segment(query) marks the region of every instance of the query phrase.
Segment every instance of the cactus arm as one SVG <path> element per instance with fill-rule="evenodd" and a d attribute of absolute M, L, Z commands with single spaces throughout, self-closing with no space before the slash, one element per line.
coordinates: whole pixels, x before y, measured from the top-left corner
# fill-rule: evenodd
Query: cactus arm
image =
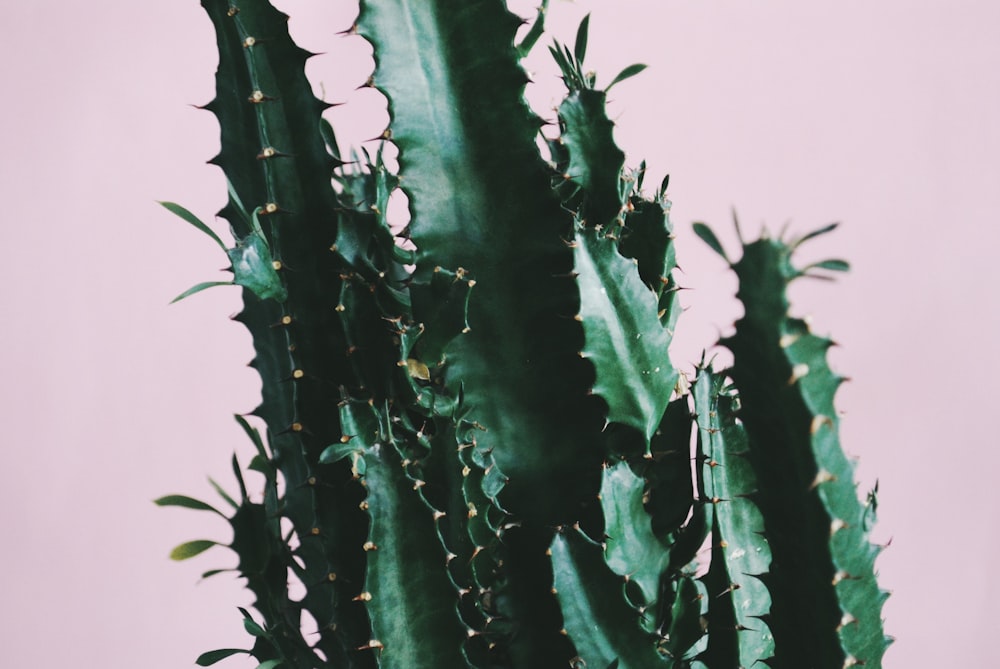
<path fill-rule="evenodd" d="M 866 508 L 859 502 L 853 481 L 853 467 L 838 444 L 838 418 L 832 398 L 843 379 L 831 371 L 825 358 L 832 341 L 812 334 L 804 321 L 788 315 L 787 285 L 803 273 L 791 263 L 792 251 L 804 240 L 833 228 L 828 227 L 795 242 L 764 238 L 744 245 L 742 258 L 732 265 L 739 279 L 738 297 L 745 305 L 745 315 L 737 322 L 736 333 L 721 342 L 734 352 L 732 374 L 743 404 L 740 414 L 748 434 L 761 491 L 757 500 L 767 528 L 773 559 L 768 585 L 772 600 L 771 628 L 775 638 L 775 661 L 782 666 L 840 667 L 863 663 L 867 667 L 879 667 L 888 642 L 882 630 L 881 607 L 887 595 L 876 585 L 874 563 L 879 550 L 867 540 Z"/>
<path fill-rule="evenodd" d="M 708 648 L 702 659 L 710 666 L 730 666 L 751 667 L 773 656 L 774 640 L 765 621 L 770 609 L 770 595 L 760 578 L 770 567 L 770 549 L 764 535 L 763 519 L 751 497 L 757 490 L 756 478 L 747 456 L 748 450 L 746 435 L 741 425 L 735 422 L 732 396 L 722 394 L 723 377 L 702 366 L 694 383 L 693 395 L 698 427 L 702 491 L 712 518 L 712 543 L 711 566 L 704 580 L 709 592 L 708 619 Z"/>
<path fill-rule="evenodd" d="M 690 443 L 692 424 L 687 393 L 669 403 L 660 424 L 651 441 L 649 460 L 640 472 L 648 482 L 648 498 L 644 507 L 651 517 L 653 532 L 664 545 L 675 546 L 694 503 L 694 490 L 691 473 Z M 694 559 L 695 547 L 689 550 L 690 556 L 678 556 L 680 567 Z"/>
<path fill-rule="evenodd" d="M 605 114 L 606 99 L 603 92 L 587 88 L 571 88 L 558 110 L 561 132 L 560 138 L 568 151 L 569 159 L 563 178 L 581 191 L 578 214 L 586 224 L 604 226 L 612 224 L 623 212 L 622 177 L 625 155 L 613 140 L 613 123 Z"/>
<path fill-rule="evenodd" d="M 328 181 L 336 162 L 326 149 L 320 133 L 319 114 L 329 105 L 315 98 L 302 70 L 310 54 L 300 48 L 288 37 L 286 17 L 266 2 L 229 2 L 217 0 L 203 0 L 202 4 L 215 24 L 220 57 L 216 98 L 205 107 L 222 119 L 222 149 L 213 162 L 224 170 L 236 195 L 222 212 L 241 239 L 250 230 L 245 212 L 271 203 L 278 206 L 276 210 L 266 208 L 266 215 L 278 213 L 295 216 L 319 213 L 318 208 L 332 208 L 336 202 Z"/>
<path fill-rule="evenodd" d="M 641 280 L 635 262 L 622 256 L 614 239 L 595 229 L 579 229 L 573 243 L 576 272 L 581 294 L 580 319 L 584 326 L 585 342 L 580 355 L 594 364 L 597 372 L 593 392 L 605 399 L 609 406 L 608 419 L 637 428 L 649 440 L 659 424 L 679 375 L 670 363 L 667 348 L 672 335 L 659 321 L 656 297 Z"/>
<path fill-rule="evenodd" d="M 386 444 L 383 455 L 366 458 L 365 482 L 368 493 L 366 500 L 371 521 L 369 540 L 376 548 L 370 550 L 364 597 L 370 596 L 367 607 L 372 619 L 373 645 L 377 645 L 380 666 L 386 669 L 416 669 L 444 666 L 457 668 L 470 666 L 461 651 L 467 635 L 456 610 L 457 596 L 454 585 L 448 580 L 445 551 L 436 534 L 433 511 L 414 490 L 414 481 L 408 478 L 391 446 Z"/>
<path fill-rule="evenodd" d="M 674 231 L 670 216 L 671 203 L 666 197 L 665 190 L 668 176 L 652 201 L 634 196 L 630 198 L 624 228 L 620 233 L 621 238 L 620 247 L 622 254 L 636 261 L 640 277 L 657 297 L 660 322 L 672 338 L 675 326 L 681 312 L 678 297 L 679 288 L 672 271 L 677 267 L 674 243 Z M 641 180 L 641 171 L 632 179 Z"/>
<path fill-rule="evenodd" d="M 639 624 L 638 614 L 623 596 L 625 580 L 610 570 L 605 562 L 601 547 L 577 529 L 566 528 L 556 534 L 550 549 L 553 567 L 555 588 L 562 609 L 565 629 L 577 649 L 578 658 L 584 662 L 575 666 L 607 667 L 617 660 L 619 669 L 647 669 L 651 667 L 677 667 L 657 651 L 657 637 L 644 631 Z"/>
<path fill-rule="evenodd" d="M 549 0 L 542 0 L 541 5 L 538 7 L 536 17 L 531 26 L 520 42 L 516 47 L 519 57 L 523 58 L 528 55 L 539 39 L 544 33 L 545 18 L 548 8 Z"/>
<path fill-rule="evenodd" d="M 302 602 L 273 602 L 274 611 L 306 609 L 318 623 L 317 648 L 335 665 L 349 667 L 373 666 L 373 657 L 358 657 L 354 649 L 371 637 L 366 612 L 344 584 L 363 580 L 366 517 L 357 507 L 359 492 L 343 483 L 348 477 L 345 465 L 320 466 L 317 458 L 323 447 L 341 436 L 337 415 L 327 408 L 335 403 L 338 384 L 354 384 L 336 311 L 343 260 L 329 250 L 337 236 L 338 204 L 329 178 L 337 163 L 327 150 L 320 132 L 320 114 L 326 105 L 315 98 L 303 70 L 308 54 L 294 44 L 287 33 L 287 18 L 265 1 L 234 2 L 202 0 L 215 29 L 219 53 L 215 99 L 206 107 L 217 116 L 221 129 L 221 151 L 212 161 L 223 169 L 230 184 L 229 204 L 219 213 L 228 220 L 239 245 L 266 250 L 275 265 L 262 260 L 252 267 L 277 272 L 278 282 L 266 276 L 263 286 L 288 292 L 286 301 L 262 300 L 250 288 L 244 291 L 244 310 L 235 318 L 252 332 L 256 354 L 253 363 L 262 379 L 262 401 L 254 413 L 266 421 L 274 465 L 280 470 L 284 493 L 278 513 L 291 521 L 298 546 L 286 565 L 307 588 Z M 269 611 L 263 610 L 269 624 L 278 624 Z"/>
<path fill-rule="evenodd" d="M 660 423 L 678 376 L 666 353 L 672 334 L 672 320 L 666 328 L 661 325 L 661 292 L 673 267 L 671 240 L 655 233 L 667 226 L 665 208 L 644 200 L 638 192 L 632 192 L 637 178 L 624 174 L 624 154 L 614 141 L 612 121 L 607 117 L 605 93 L 592 89 L 592 78 L 581 71 L 588 40 L 589 14 L 579 26 L 572 55 L 557 42 L 551 49 L 563 73 L 568 93 L 558 109 L 560 137 L 550 144 L 565 183 L 558 186 L 566 207 L 575 211 L 574 271 L 577 276 L 581 305 L 578 319 L 582 321 L 586 340 L 580 355 L 594 364 L 596 376 L 593 392 L 608 403 L 608 420 L 636 427 L 649 440 Z M 642 257 L 629 257 L 623 243 L 631 236 L 630 250 Z M 650 209 L 659 209 L 662 216 L 658 227 Z M 627 222 L 639 206 L 633 226 Z"/>
<path fill-rule="evenodd" d="M 370 520 L 368 538 L 363 546 L 369 558 L 363 589 L 355 597 L 364 603 L 371 617 L 372 637 L 364 647 L 376 656 L 381 669 L 419 669 L 442 666 L 470 667 L 462 651 L 468 630 L 460 620 L 456 606 L 458 599 L 454 584 L 449 580 L 445 549 L 438 537 L 438 525 L 443 517 L 420 495 L 421 481 L 408 476 L 393 436 L 385 428 L 390 424 L 386 412 L 381 416 L 367 403 L 346 401 L 341 404 L 342 423 L 348 433 L 343 436 L 354 450 L 348 452 L 354 468 L 367 493 L 362 504 Z"/>
<path fill-rule="evenodd" d="M 551 191 L 547 169 L 533 144 L 540 121 L 531 115 L 522 97 L 526 76 L 519 66 L 512 39 L 519 20 L 495 0 L 412 2 L 373 0 L 362 3 L 357 31 L 375 45 L 377 66 L 373 82 L 389 99 L 392 139 L 400 148 L 401 186 L 411 200 L 410 234 L 418 248 L 415 279 L 422 280 L 437 267 L 473 269 L 477 296 L 470 302 L 470 333 L 449 347 L 447 379 L 461 379 L 470 416 L 488 429 L 478 440 L 484 449 L 492 449 L 499 465 L 510 478 L 503 500 L 513 513 L 544 522 L 570 517 L 595 488 L 601 449 L 586 432 L 599 426 L 597 412 L 586 410 L 587 366 L 575 356 L 577 298 L 574 283 L 562 277 L 571 269 L 572 255 L 563 240 L 571 234 L 572 222 Z"/>
<path fill-rule="evenodd" d="M 496 553 L 499 531 L 491 519 L 498 508 L 484 493 L 484 471 L 471 457 L 472 443 L 461 440 L 472 428 L 454 414 L 449 417 L 440 417 L 427 425 L 432 434 L 421 438 L 427 445 L 427 454 L 417 457 L 408 469 L 410 477 L 425 482 L 419 489 L 421 495 L 437 516 L 436 529 L 446 554 L 447 570 L 456 591 L 459 612 L 468 629 L 465 649 L 466 655 L 473 664 L 490 666 L 489 656 L 494 651 L 497 626 L 492 624 L 493 609 L 491 600 L 497 567 Z M 404 426 L 411 434 L 423 432 Z"/>
<path fill-rule="evenodd" d="M 627 462 L 621 461 L 604 469 L 600 498 L 605 521 L 605 531 L 604 552 L 606 561 L 611 570 L 637 586 L 641 594 L 641 601 L 633 602 L 634 606 L 642 610 L 651 609 L 647 619 L 654 619 L 656 601 L 659 597 L 661 575 L 666 571 L 670 561 L 667 548 L 657 539 L 652 530 L 650 516 L 644 507 L 646 481 L 633 473 Z"/>

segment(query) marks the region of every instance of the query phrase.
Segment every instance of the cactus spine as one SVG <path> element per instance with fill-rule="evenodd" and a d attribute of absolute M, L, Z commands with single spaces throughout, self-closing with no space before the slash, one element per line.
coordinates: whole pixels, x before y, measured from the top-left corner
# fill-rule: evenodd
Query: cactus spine
<path fill-rule="evenodd" d="M 303 72 L 309 55 L 292 42 L 285 17 L 265 0 L 201 0 L 216 29 L 220 57 L 213 111 L 222 127 L 222 151 L 214 160 L 230 181 L 230 201 L 222 211 L 237 242 L 227 253 L 245 304 L 237 319 L 251 331 L 264 393 L 255 415 L 267 434 L 236 417 L 258 450 L 247 468 L 263 476 L 263 498 L 249 495 L 240 463 L 233 461 L 240 496 L 227 495 L 240 575 L 254 594 L 256 614 L 241 609 L 252 647 L 211 651 L 197 659 L 204 667 L 236 653 L 250 653 L 263 669 L 329 667 L 711 667 L 879 667 L 885 647 L 873 562 L 878 550 L 866 541 L 875 504 L 861 505 L 837 439 L 833 396 L 839 381 L 824 363 L 828 344 L 789 315 L 784 286 L 797 277 L 847 266 L 831 260 L 798 271 L 790 258 L 798 243 L 765 239 L 746 245 L 735 269 L 747 314 L 724 344 L 735 354 L 733 369 L 717 372 L 702 360 L 691 393 L 667 354 L 678 315 L 673 226 L 664 182 L 651 199 L 642 194 L 644 167 L 628 170 L 605 111 L 606 90 L 643 68 L 629 67 L 602 90 L 583 68 L 589 21 L 582 23 L 573 47 L 551 46 L 567 88 L 547 157 L 536 146 L 542 124 L 522 100 L 526 77 L 518 62 L 541 34 L 545 4 L 521 45 L 514 42 L 519 21 L 497 0 L 363 0 L 354 31 L 373 45 L 377 68 L 371 82 L 388 97 L 391 123 L 385 135 L 399 148 L 400 175 L 390 174 L 379 153 L 345 159 Z M 389 196 L 398 187 L 409 197 L 411 220 L 403 238 L 385 220 Z M 157 503 L 222 513 L 191 497 L 170 495 Z M 215 544 L 203 539 L 178 546 L 172 557 L 185 560 Z M 177 204 L 164 205 L 226 247 L 209 227 Z M 289 574 L 306 589 L 301 601 L 290 596 Z M 712 546 L 706 570 L 696 563 L 704 541 Z M 302 633 L 304 614 L 316 619 L 317 635 Z M 702 225 L 698 233 L 722 253 L 715 235 Z M 182 298 L 218 283 L 192 287 Z"/>

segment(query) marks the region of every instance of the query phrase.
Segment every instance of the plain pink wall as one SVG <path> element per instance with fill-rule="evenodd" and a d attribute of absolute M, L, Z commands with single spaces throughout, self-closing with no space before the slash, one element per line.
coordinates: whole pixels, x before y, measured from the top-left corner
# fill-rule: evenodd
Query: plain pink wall
<path fill-rule="evenodd" d="M 839 219 L 844 226 L 803 253 L 849 258 L 855 270 L 837 283 L 801 287 L 796 306 L 841 343 L 834 363 L 854 380 L 840 394 L 846 448 L 861 459 L 862 486 L 881 479 L 880 539 L 894 541 L 879 563 L 884 585 L 896 592 L 884 609 L 888 631 L 899 639 L 886 657 L 886 667 L 993 667 L 1000 583 L 991 567 L 1000 549 L 994 475 L 998 465 L 992 384 L 1000 375 L 998 304 L 993 284 L 1000 205 L 1000 3 L 891 0 L 733 2 L 552 0 L 550 33 L 570 43 L 582 14 L 593 11 L 589 64 L 606 81 L 624 66 L 640 60 L 651 68 L 613 91 L 618 140 L 634 163 L 648 158 L 652 183 L 669 170 L 687 310 L 680 324 L 675 361 L 689 362 L 738 316 L 732 278 L 690 231 L 691 220 L 709 220 L 733 249 L 729 209 L 735 205 L 747 230 L 791 221 L 800 232 Z M 215 289 L 171 308 L 166 302 L 193 283 L 215 278 L 226 263 L 217 246 L 155 205 L 155 199 L 178 200 L 207 219 L 225 202 L 224 178 L 204 162 L 218 147 L 215 118 L 189 107 L 212 98 L 215 57 L 211 26 L 196 1 L 153 3 L 101 0 L 85 3 L 6 2 L 6 30 L 0 48 L 4 135 L 0 174 L 6 252 L 0 275 L 5 326 L 0 349 L 5 475 L 0 491 L 3 661 L 7 666 L 177 669 L 206 649 L 247 644 L 235 607 L 248 601 L 238 584 L 224 575 L 195 587 L 199 572 L 233 562 L 224 550 L 178 565 L 165 558 L 172 545 L 197 537 L 229 539 L 222 521 L 192 512 L 156 509 L 149 500 L 172 491 L 212 499 L 206 474 L 230 486 L 229 454 L 249 450 L 231 415 L 254 407 L 258 390 L 247 332 L 225 318 L 239 308 L 235 289 Z M 342 137 L 372 138 L 386 122 L 375 93 L 355 90 L 371 68 L 365 45 L 333 34 L 351 23 L 353 2 L 284 1 L 294 32 L 310 50 L 327 52 L 309 65 L 329 100 L 349 103 L 330 114 Z M 539 84 L 529 95 L 542 114 L 557 100 L 559 84 L 543 47 L 529 62 Z"/>

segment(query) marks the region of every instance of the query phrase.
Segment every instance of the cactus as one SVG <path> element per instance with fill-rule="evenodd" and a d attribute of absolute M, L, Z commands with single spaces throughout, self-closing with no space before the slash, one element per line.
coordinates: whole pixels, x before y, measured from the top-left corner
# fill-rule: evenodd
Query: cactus
<path fill-rule="evenodd" d="M 546 2 L 519 45 L 519 20 L 498 0 L 364 0 L 352 31 L 373 45 L 377 68 L 370 82 L 388 98 L 391 122 L 383 137 L 399 148 L 399 174 L 391 173 L 379 152 L 344 155 L 303 70 L 308 56 L 289 36 L 286 17 L 265 0 L 201 0 L 215 28 L 219 52 L 216 98 L 206 106 L 220 121 L 223 148 L 213 161 L 229 179 L 229 202 L 221 212 L 236 240 L 233 249 L 191 212 L 171 202 L 163 205 L 208 235 L 225 251 L 245 306 L 235 318 L 251 331 L 263 391 L 252 420 L 236 416 L 257 452 L 245 468 L 233 457 L 238 498 L 213 482 L 232 514 L 185 495 L 168 495 L 155 502 L 221 514 L 232 526 L 238 573 L 254 596 L 253 611 L 240 608 L 250 647 L 209 651 L 196 660 L 202 667 L 245 652 L 264 669 L 358 668 L 709 667 L 879 667 L 886 647 L 874 561 L 879 549 L 867 541 L 876 506 L 874 492 L 862 504 L 838 441 L 833 397 L 841 379 L 825 363 L 830 343 L 789 313 L 785 287 L 800 277 L 847 269 L 838 259 L 798 268 L 791 259 L 798 245 L 830 228 L 792 240 L 764 238 L 743 245 L 734 263 L 707 225 L 694 228 L 737 272 L 745 315 L 721 345 L 733 352 L 732 368 L 718 370 L 703 356 L 690 383 L 667 354 L 680 311 L 666 179 L 651 198 L 643 195 L 644 166 L 628 169 L 605 111 L 606 91 L 644 67 L 630 66 L 603 88 L 585 68 L 589 18 L 580 27 L 572 49 L 557 42 L 550 47 L 567 85 L 556 128 L 545 131 L 522 97 L 527 78 L 518 61 L 542 35 Z M 411 222 L 401 232 L 385 217 L 390 195 L 399 188 L 409 197 Z M 176 547 L 171 557 L 185 560 L 218 544 L 198 539 Z M 262 495 L 248 493 L 248 472 L 261 477 Z M 223 282 L 206 282 L 180 294 L 180 299 Z M 302 631 L 306 615 L 317 622 L 315 635 Z M 306 592 L 296 600 L 290 578 Z"/>

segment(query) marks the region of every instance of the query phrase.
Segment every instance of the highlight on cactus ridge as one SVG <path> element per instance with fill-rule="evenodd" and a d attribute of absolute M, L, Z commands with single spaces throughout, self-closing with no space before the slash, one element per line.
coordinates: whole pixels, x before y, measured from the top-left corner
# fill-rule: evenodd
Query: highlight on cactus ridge
<path fill-rule="evenodd" d="M 848 269 L 841 259 L 798 266 L 795 249 L 834 226 L 803 235 L 743 241 L 734 261 L 707 225 L 694 229 L 735 271 L 745 314 L 720 345 L 732 352 L 733 365 L 717 370 L 706 353 L 690 375 L 680 373 L 668 350 L 680 312 L 667 180 L 645 196 L 645 165 L 628 169 L 605 108 L 607 90 L 644 69 L 634 65 L 607 81 L 584 69 L 590 18 L 583 20 L 571 48 L 555 40 L 549 48 L 566 84 L 556 123 L 547 128 L 523 100 L 527 78 L 519 62 L 543 36 L 546 2 L 526 31 L 500 0 L 363 0 L 350 39 L 365 38 L 374 48 L 376 68 L 370 83 L 387 97 L 391 123 L 384 137 L 398 148 L 398 173 L 388 167 L 381 151 L 344 153 L 303 70 L 309 55 L 290 39 L 286 17 L 265 0 L 201 0 L 216 32 L 219 55 L 216 96 L 207 106 L 221 126 L 221 152 L 213 159 L 229 182 L 229 202 L 221 212 L 237 242 L 232 249 L 193 213 L 171 202 L 162 205 L 213 238 L 229 258 L 233 281 L 199 283 L 177 299 L 226 282 L 242 287 L 243 309 L 236 317 L 252 334 L 263 398 L 250 417 L 235 417 L 257 451 L 250 463 L 232 462 L 238 495 L 213 482 L 224 509 L 181 494 L 162 497 L 155 503 L 217 513 L 231 524 L 238 565 L 233 570 L 254 596 L 252 610 L 239 608 L 249 638 L 245 648 L 210 650 L 196 659 L 201 667 L 247 653 L 263 668 L 593 668 L 879 667 L 886 647 L 874 561 L 880 549 L 867 540 L 876 510 L 875 490 L 859 501 L 850 462 L 840 449 L 834 396 L 841 381 L 825 361 L 830 342 L 791 314 L 785 290 L 793 280 Z M 398 231 L 387 220 L 388 199 L 399 189 L 408 197 L 410 222 Z M 199 539 L 176 547 L 170 557 L 186 560 L 220 543 Z"/>

